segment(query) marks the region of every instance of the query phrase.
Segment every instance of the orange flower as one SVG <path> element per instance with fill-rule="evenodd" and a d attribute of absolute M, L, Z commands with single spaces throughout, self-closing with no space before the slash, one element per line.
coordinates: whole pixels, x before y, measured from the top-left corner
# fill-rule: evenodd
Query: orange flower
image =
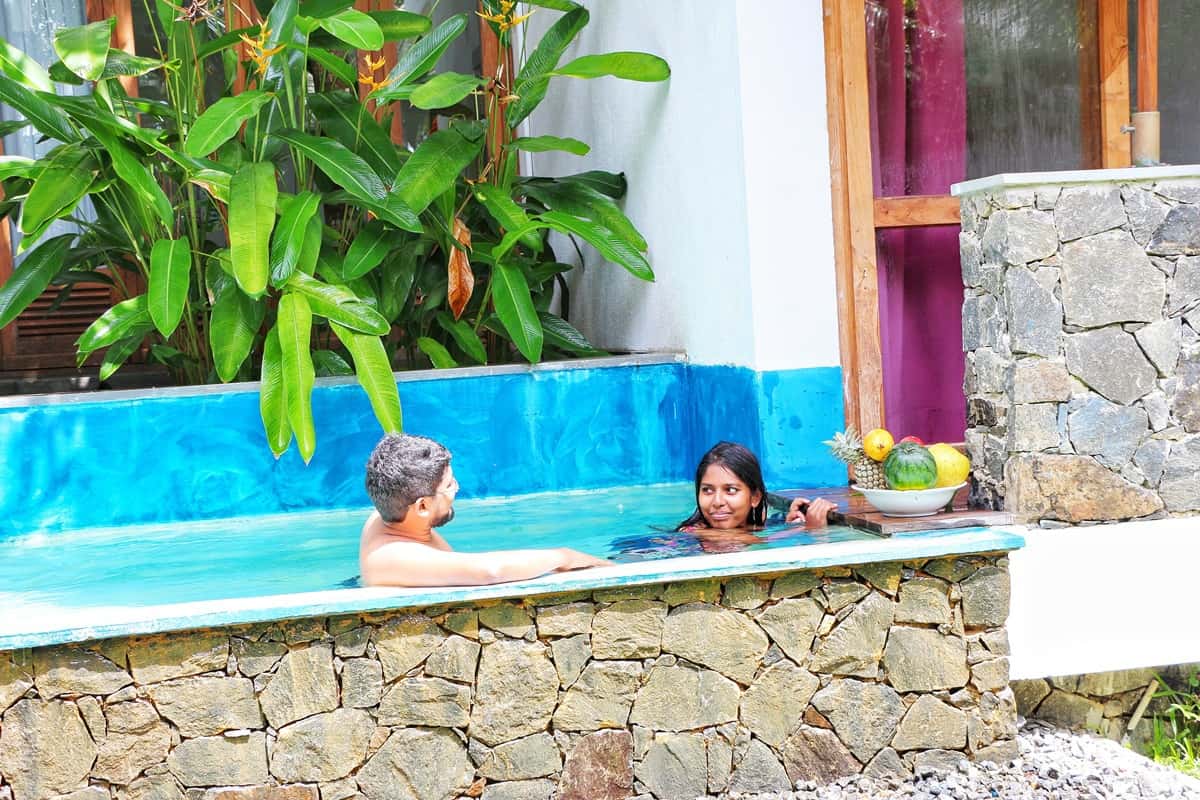
<path fill-rule="evenodd" d="M 271 32 L 265 22 L 261 27 L 258 37 L 251 38 L 243 34 L 239 36 L 248 49 L 248 56 L 254 63 L 259 74 L 265 74 L 270 59 L 284 49 L 284 45 L 280 44 L 273 47 L 267 47 Z"/>

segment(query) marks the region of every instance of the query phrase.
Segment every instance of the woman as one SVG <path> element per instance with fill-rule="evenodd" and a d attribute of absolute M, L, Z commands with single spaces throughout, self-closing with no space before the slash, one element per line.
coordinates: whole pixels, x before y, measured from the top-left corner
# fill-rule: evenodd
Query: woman
<path fill-rule="evenodd" d="M 763 528 L 767 520 L 768 496 L 759 462 L 755 455 L 742 445 L 729 442 L 719 442 L 703 456 L 697 468 L 695 482 L 697 508 L 693 514 L 677 526 L 675 530 L 691 532 L 714 546 L 728 545 L 732 547 L 762 540 L 747 531 Z M 832 502 L 819 498 L 810 501 L 805 498 L 795 498 L 788 506 L 785 521 L 790 524 L 803 521 L 806 528 L 824 527 L 827 523 L 827 514 L 836 507 Z"/>

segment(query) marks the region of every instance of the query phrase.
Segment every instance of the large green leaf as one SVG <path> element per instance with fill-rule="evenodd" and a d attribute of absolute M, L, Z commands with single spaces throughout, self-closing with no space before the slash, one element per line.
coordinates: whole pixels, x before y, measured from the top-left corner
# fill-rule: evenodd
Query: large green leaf
<path fill-rule="evenodd" d="M 92 131 L 95 137 L 104 147 L 111 159 L 114 172 L 154 210 L 165 230 L 170 231 L 175 221 L 172 204 L 144 162 L 136 155 L 113 133 L 102 126 L 96 126 Z"/>
<path fill-rule="evenodd" d="M 552 179 L 556 181 L 583 184 L 614 199 L 619 199 L 625 196 L 627 189 L 627 182 L 623 173 L 614 173 L 598 170 L 590 171 L 564 176 Z M 535 178 L 527 179 L 522 183 L 534 183 L 543 182 L 547 179 Z"/>
<path fill-rule="evenodd" d="M 397 385 L 383 343 L 378 337 L 359 333 L 331 322 L 332 330 L 351 355 L 358 380 L 367 394 L 376 417 L 386 433 L 397 433 L 403 430 L 401 408 Z"/>
<path fill-rule="evenodd" d="M 147 334 L 153 327 L 148 324 L 136 326 L 130 331 L 129 335 L 109 346 L 105 354 L 99 369 L 99 381 L 107 381 L 139 347 Z"/>
<path fill-rule="evenodd" d="M 230 200 L 228 210 L 229 241 L 234 275 L 243 292 L 253 297 L 261 296 L 266 289 L 270 273 L 269 260 L 269 247 L 272 228 L 274 224 L 277 188 L 274 164 L 269 163 L 247 162 L 235 172 L 230 183 Z"/>
<path fill-rule="evenodd" d="M 432 21 L 427 15 L 398 10 L 382 10 L 367 12 L 378 23 L 383 33 L 385 41 L 391 42 L 409 39 L 424 35 L 431 29 Z"/>
<path fill-rule="evenodd" d="M 347 250 L 342 269 L 342 274 L 347 281 L 366 274 L 380 264 L 391 248 L 395 232 L 389 232 L 380 221 L 372 221 L 364 225 Z"/>
<path fill-rule="evenodd" d="M 562 233 L 577 235 L 595 248 L 607 260 L 621 265 L 638 278 L 649 281 L 654 281 L 654 274 L 646 258 L 635 247 L 606 228 L 591 221 L 574 217 L 559 211 L 548 211 L 539 217 L 552 228 Z"/>
<path fill-rule="evenodd" d="M 468 22 L 466 14 L 458 14 L 450 17 L 408 49 L 389 73 L 386 84 L 373 91 L 369 97 L 385 100 L 394 99 L 396 90 L 416 80 L 431 70 L 451 43 L 465 31 Z"/>
<path fill-rule="evenodd" d="M 561 211 L 572 216 L 589 219 L 607 228 L 619 238 L 628 242 L 639 251 L 644 252 L 648 246 L 643 236 L 610 197 L 584 184 L 564 181 L 532 181 L 525 186 L 527 194 L 545 205 L 552 210 Z"/>
<path fill-rule="evenodd" d="M 209 321 L 209 338 L 215 369 L 221 381 L 228 382 L 236 378 L 243 363 L 250 353 L 265 315 L 265 300 L 251 298 L 241 291 L 227 279 L 222 282 L 218 281 Z"/>
<path fill-rule="evenodd" d="M 400 169 L 401 161 L 397 154 L 397 146 L 392 142 L 388 133 L 358 99 L 357 95 L 342 91 L 309 95 L 309 106 L 325 133 L 335 139 L 360 156 L 380 175 L 394 176 Z"/>
<path fill-rule="evenodd" d="M 287 282 L 299 265 L 305 242 L 306 234 L 310 221 L 314 219 L 320 205 L 321 199 L 320 195 L 306 191 L 294 196 L 286 196 L 280 201 L 281 213 L 271 237 L 269 256 L 271 280 L 273 285 L 280 286 Z"/>
<path fill-rule="evenodd" d="M 158 239 L 152 247 L 150 269 L 147 291 L 149 313 L 155 328 L 165 337 L 169 337 L 178 325 L 186 307 L 190 280 L 191 256 L 191 244 L 187 236 L 179 239 Z"/>
<path fill-rule="evenodd" d="M 53 85 L 47 71 L 31 57 L 5 40 L 0 38 L 0 72 L 30 89 L 48 92 L 53 92 Z"/>
<path fill-rule="evenodd" d="M 97 349 L 111 345 L 131 334 L 136 327 L 152 325 L 147 306 L 147 299 L 145 295 L 140 295 L 121 302 L 108 309 L 86 329 L 76 342 L 80 362 Z"/>
<path fill-rule="evenodd" d="M 408 99 L 414 107 L 425 109 L 438 109 L 450 107 L 462 100 L 482 84 L 483 77 L 453 72 L 446 72 L 437 75 L 414 89 Z"/>
<path fill-rule="evenodd" d="M 354 368 L 335 350 L 313 350 L 312 355 L 316 377 L 340 377 L 354 375 Z"/>
<path fill-rule="evenodd" d="M 49 286 L 51 282 L 65 267 L 65 255 L 76 234 L 67 234 L 54 237 L 41 243 L 24 257 L 0 290 L 0 329 L 6 327 L 20 314 Z"/>
<path fill-rule="evenodd" d="M 546 344 L 559 351 L 579 356 L 590 356 L 607 355 L 607 352 L 596 348 L 575 328 L 562 318 L 548 312 L 539 312 L 539 316 L 545 337 Z"/>
<path fill-rule="evenodd" d="M 436 340 L 429 337 L 419 337 L 416 342 L 418 349 L 431 359 L 432 366 L 436 369 L 446 369 L 458 367 L 458 363 L 444 346 Z"/>
<path fill-rule="evenodd" d="M 670 77 L 670 67 L 664 59 L 648 53 L 636 52 L 611 52 L 611 53 L 588 55 L 576 59 L 552 71 L 551 75 L 589 79 L 605 76 L 612 76 L 627 80 L 646 82 L 657 82 L 665 80 Z"/>
<path fill-rule="evenodd" d="M 274 159 L 280 148 L 279 141 L 269 137 L 282 129 L 302 127 L 305 121 L 300 115 L 303 107 L 302 99 L 306 91 L 305 53 L 306 37 L 296 26 L 297 0 L 274 0 L 264 26 L 269 32 L 267 48 L 282 48 L 268 59 L 266 70 L 260 81 L 259 88 L 275 95 L 273 101 L 266 104 L 257 115 L 246 121 L 244 139 L 256 160 Z"/>
<path fill-rule="evenodd" d="M 389 321 L 394 321 L 401 313 L 409 297 L 416 275 L 419 260 L 424 258 L 425 252 L 418 244 L 412 244 L 393 252 L 380 267 L 378 271 L 380 278 L 380 310 Z"/>
<path fill-rule="evenodd" d="M 387 334 L 391 327 L 381 314 L 347 288 L 324 283 L 303 273 L 295 273 L 285 286 L 290 292 L 302 295 L 306 298 L 310 311 L 330 321 L 363 333 L 378 336 Z"/>
<path fill-rule="evenodd" d="M 541 357 L 544 335 L 525 277 L 519 268 L 498 262 L 493 269 L 492 283 L 493 301 L 497 315 L 513 342 L 524 357 L 531 363 L 537 363 Z"/>
<path fill-rule="evenodd" d="M 164 66 L 165 62 L 158 59 L 136 56 L 119 49 L 110 50 L 100 77 L 101 81 L 116 77 L 133 77 L 140 76 Z"/>
<path fill-rule="evenodd" d="M 276 134 L 278 138 L 295 147 L 303 153 L 336 184 L 356 198 L 381 204 L 385 200 L 387 193 L 380 178 L 363 159 L 339 142 L 328 138 L 315 136 L 298 131 L 283 131 Z"/>
<path fill-rule="evenodd" d="M 558 11 L 567 12 L 578 8 L 579 4 L 570 0 L 527 0 L 530 5 L 547 8 Z"/>
<path fill-rule="evenodd" d="M 284 383 L 282 357 L 277 328 L 272 328 L 265 338 L 262 362 L 260 392 L 260 412 L 268 444 L 276 458 L 280 457 L 289 447 L 292 437 L 292 432 L 287 416 L 286 388 Z"/>
<path fill-rule="evenodd" d="M 349 8 L 319 20 L 320 26 L 341 41 L 353 48 L 372 51 L 381 48 L 384 42 L 384 35 L 378 23 L 370 15 L 354 9 Z"/>
<path fill-rule="evenodd" d="M 70 212 L 87 193 L 94 177 L 95 163 L 87 149 L 80 145 L 61 145 L 49 156 L 43 169 L 31 188 L 22 207 L 19 228 L 27 235 L 43 228 L 45 224 Z"/>
<path fill-rule="evenodd" d="M 513 90 L 518 99 L 507 107 L 505 114 L 506 121 L 510 127 L 515 127 L 531 113 L 545 96 L 550 78 L 549 73 L 554 70 L 566 49 L 589 20 L 589 12 L 580 6 L 568 12 L 558 19 L 546 32 L 519 72 Z"/>
<path fill-rule="evenodd" d="M 436 318 L 438 323 L 446 332 L 450 334 L 460 349 L 478 364 L 487 364 L 487 354 L 483 343 L 474 329 L 467 321 L 462 319 L 456 320 L 448 312 L 439 312 Z"/>
<path fill-rule="evenodd" d="M 86 25 L 59 29 L 54 34 L 53 44 L 55 51 L 72 72 L 85 80 L 94 81 L 98 80 L 102 74 L 109 50 L 113 27 L 116 21 L 115 17 L 107 20 Z"/>
<path fill-rule="evenodd" d="M 298 11 L 300 15 L 316 19 L 327 17 L 354 6 L 354 0 L 301 0 Z"/>
<path fill-rule="evenodd" d="M 188 133 L 184 148 L 185 153 L 194 157 L 202 157 L 216 150 L 236 135 L 243 122 L 256 114 L 273 97 L 269 93 L 257 90 L 250 90 L 234 96 L 222 98 L 208 108 L 196 119 Z"/>
<path fill-rule="evenodd" d="M 506 148 L 530 152 L 562 151 L 581 156 L 586 155 L 591 150 L 589 145 L 577 139 L 566 137 L 544 136 L 518 138 L 507 144 Z"/>
<path fill-rule="evenodd" d="M 343 84 L 352 87 L 357 85 L 357 71 L 342 58 L 326 49 L 310 45 L 306 51 L 307 58 L 318 63 L 330 73 L 340 79 Z"/>
<path fill-rule="evenodd" d="M 12 155 L 0 155 L 0 180 L 5 180 L 12 177 L 33 178 L 43 169 L 44 164 L 29 157 Z"/>
<path fill-rule="evenodd" d="M 287 419 L 295 435 L 299 451 L 306 464 L 310 461 L 315 450 L 316 436 L 312 413 L 311 398 L 315 375 L 310 348 L 312 321 L 312 312 L 306 297 L 295 292 L 287 292 L 281 297 L 278 307 L 276 328 L 278 332 L 284 385 L 287 402 Z"/>
<path fill-rule="evenodd" d="M 519 237 L 520 242 L 536 253 L 540 253 L 542 249 L 542 239 L 535 229 L 530 226 L 531 221 L 523 209 L 506 193 L 501 188 L 485 183 L 478 183 L 473 188 L 475 196 L 501 228 L 507 232 L 518 230 L 523 232 Z"/>
<path fill-rule="evenodd" d="M 6 74 L 0 74 L 0 101 L 9 105 L 19 112 L 43 135 L 65 142 L 77 141 L 81 136 L 73 129 L 69 119 L 57 105 L 47 101 L 41 93 L 35 93 L 11 78 Z M 47 93 L 46 97 L 55 97 Z"/>
<path fill-rule="evenodd" d="M 435 198 L 454 186 L 461 172 L 474 161 L 483 147 L 485 129 L 482 122 L 452 124 L 449 129 L 436 132 L 422 142 L 405 163 L 398 174 L 392 192 L 409 208 L 418 213 L 424 211 Z"/>

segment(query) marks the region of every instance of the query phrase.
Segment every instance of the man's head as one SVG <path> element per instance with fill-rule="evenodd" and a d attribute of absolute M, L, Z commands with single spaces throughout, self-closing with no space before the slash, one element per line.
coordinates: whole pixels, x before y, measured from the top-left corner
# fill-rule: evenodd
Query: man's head
<path fill-rule="evenodd" d="M 412 513 L 424 525 L 439 527 L 454 517 L 453 501 L 459 488 L 450 466 L 451 454 L 444 446 L 428 438 L 404 434 L 388 434 L 376 446 L 366 464 L 366 490 L 382 519 L 389 523 L 401 523 Z"/>

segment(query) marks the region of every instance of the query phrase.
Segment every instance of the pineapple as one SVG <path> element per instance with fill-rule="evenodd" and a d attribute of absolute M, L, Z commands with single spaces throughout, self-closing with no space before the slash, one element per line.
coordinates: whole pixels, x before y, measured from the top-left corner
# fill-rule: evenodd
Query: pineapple
<path fill-rule="evenodd" d="M 888 485 L 885 478 L 882 464 L 867 456 L 864 450 L 861 437 L 852 425 L 843 432 L 835 433 L 833 438 L 824 442 L 831 449 L 834 456 L 852 468 L 855 483 L 863 488 L 874 489 L 887 489 Z"/>

